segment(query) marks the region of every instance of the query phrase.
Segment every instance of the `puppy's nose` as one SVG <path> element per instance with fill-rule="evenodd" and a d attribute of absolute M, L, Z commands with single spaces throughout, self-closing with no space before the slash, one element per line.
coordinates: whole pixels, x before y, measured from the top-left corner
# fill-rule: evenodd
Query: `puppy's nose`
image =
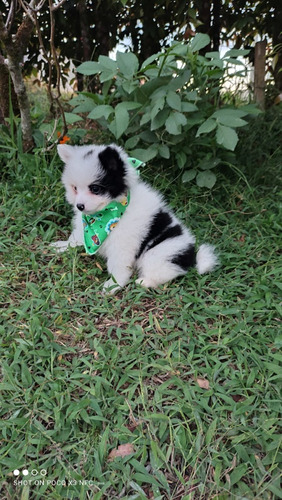
<path fill-rule="evenodd" d="M 78 210 L 83 211 L 85 209 L 85 205 L 83 204 L 77 204 L 77 206 Z"/>

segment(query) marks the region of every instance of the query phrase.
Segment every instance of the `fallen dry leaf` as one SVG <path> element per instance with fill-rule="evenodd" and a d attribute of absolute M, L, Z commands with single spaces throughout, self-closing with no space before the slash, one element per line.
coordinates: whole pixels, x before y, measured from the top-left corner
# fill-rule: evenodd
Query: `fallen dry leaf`
<path fill-rule="evenodd" d="M 196 381 L 201 388 L 206 389 L 206 390 L 210 388 L 209 381 L 205 379 L 197 378 Z"/>
<path fill-rule="evenodd" d="M 129 455 L 135 452 L 133 445 L 131 443 L 128 443 L 120 445 L 115 449 L 114 449 L 109 453 L 108 460 L 111 461 L 113 460 L 117 457 L 124 457 Z"/>

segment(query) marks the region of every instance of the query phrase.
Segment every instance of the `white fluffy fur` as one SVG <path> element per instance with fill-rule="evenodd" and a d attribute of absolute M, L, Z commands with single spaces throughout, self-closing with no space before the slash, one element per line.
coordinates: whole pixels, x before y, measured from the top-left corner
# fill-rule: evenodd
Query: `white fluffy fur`
<path fill-rule="evenodd" d="M 115 287 L 124 287 L 128 282 L 135 268 L 138 272 L 138 282 L 147 287 L 155 287 L 187 272 L 171 262 L 171 258 L 179 253 L 190 244 L 195 244 L 195 238 L 188 228 L 183 225 L 167 207 L 161 195 L 145 183 L 141 181 L 133 167 L 128 163 L 126 153 L 116 145 L 110 145 L 116 149 L 126 165 L 126 179 L 130 192 L 130 203 L 120 221 L 99 249 L 98 253 L 104 257 L 107 263 L 108 272 L 112 277 L 105 283 L 104 288 Z M 112 200 L 109 196 L 94 195 L 89 192 L 88 186 L 96 180 L 101 172 L 101 167 L 98 157 L 99 153 L 104 150 L 106 146 L 79 146 L 59 145 L 58 150 L 59 154 L 65 165 L 62 180 L 66 190 L 66 198 L 74 209 L 73 229 L 68 241 L 59 241 L 52 244 L 60 251 L 64 251 L 70 246 L 83 245 L 83 237 L 82 214 L 75 206 L 80 203 L 85 205 L 85 213 L 91 214 L 101 209 Z M 162 208 L 169 212 L 175 224 L 180 224 L 183 232 L 180 236 L 166 240 L 143 253 L 137 261 L 135 257 L 143 240 L 148 232 L 154 214 Z M 196 258 L 196 267 L 200 274 L 210 271 L 216 266 L 217 260 L 213 247 L 205 244 L 200 246 Z M 91 149 L 92 153 L 89 157 L 84 157 Z M 76 193 L 72 186 L 76 186 Z"/>

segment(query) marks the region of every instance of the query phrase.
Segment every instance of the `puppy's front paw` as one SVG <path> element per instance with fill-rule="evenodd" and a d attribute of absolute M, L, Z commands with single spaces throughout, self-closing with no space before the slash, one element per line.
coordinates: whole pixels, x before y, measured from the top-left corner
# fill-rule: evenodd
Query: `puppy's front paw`
<path fill-rule="evenodd" d="M 120 285 L 111 278 L 105 282 L 103 286 L 103 294 L 115 294 L 121 287 Z"/>
<path fill-rule="evenodd" d="M 67 250 L 69 246 L 69 244 L 68 240 L 64 241 L 59 241 L 51 243 L 50 246 L 53 248 L 58 252 L 63 252 Z"/>

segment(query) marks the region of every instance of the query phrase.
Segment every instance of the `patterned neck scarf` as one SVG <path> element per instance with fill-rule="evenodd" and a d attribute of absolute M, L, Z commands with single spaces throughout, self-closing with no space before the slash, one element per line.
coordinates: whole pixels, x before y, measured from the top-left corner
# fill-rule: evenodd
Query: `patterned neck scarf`
<path fill-rule="evenodd" d="M 86 253 L 92 255 L 97 252 L 107 237 L 116 226 L 123 215 L 130 201 L 130 193 L 128 192 L 121 201 L 112 201 L 103 209 L 91 215 L 82 214 L 84 233 L 84 244 Z M 136 168 L 139 174 L 138 168 L 143 165 L 143 162 L 134 158 L 129 158 L 129 163 Z"/>
<path fill-rule="evenodd" d="M 120 202 L 116 201 L 112 201 L 102 210 L 90 215 L 82 214 L 83 225 L 84 229 L 84 244 L 86 252 L 91 255 L 95 254 L 110 233 L 116 226 L 124 213 L 130 201 L 130 195 L 128 192 Z"/>

